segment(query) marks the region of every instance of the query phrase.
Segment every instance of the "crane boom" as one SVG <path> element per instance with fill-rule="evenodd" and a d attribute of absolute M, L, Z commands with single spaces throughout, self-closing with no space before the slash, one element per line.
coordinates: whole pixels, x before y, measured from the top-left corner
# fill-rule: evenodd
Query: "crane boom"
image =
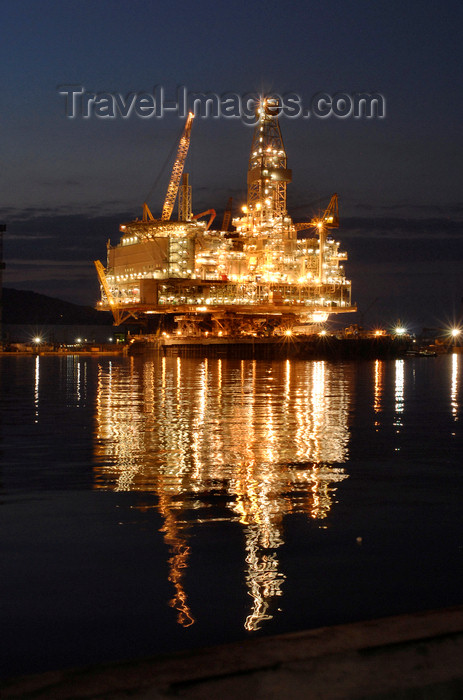
<path fill-rule="evenodd" d="M 296 223 L 295 227 L 297 231 L 305 230 L 314 227 L 320 228 L 320 224 L 325 228 L 339 228 L 339 218 L 338 195 L 336 192 L 331 198 L 328 206 L 321 217 L 315 217 L 309 222 Z"/>
<path fill-rule="evenodd" d="M 209 230 L 209 229 L 212 224 L 212 223 L 216 216 L 216 211 L 213 209 L 209 209 L 205 211 L 195 215 L 192 218 L 192 220 L 196 220 L 206 215 L 210 215 L 210 218 L 206 227 L 206 231 Z"/>
<path fill-rule="evenodd" d="M 93 261 L 94 262 L 100 283 L 105 293 L 108 303 L 111 307 L 115 305 L 115 301 L 109 286 L 106 276 L 105 272 L 106 272 L 104 267 L 100 260 Z"/>
<path fill-rule="evenodd" d="M 162 221 L 169 221 L 172 213 L 179 186 L 185 162 L 189 147 L 192 123 L 194 116 L 190 111 L 187 119 L 184 130 L 180 139 L 176 157 L 173 167 L 163 206 L 161 218 Z"/>
<path fill-rule="evenodd" d="M 322 222 L 326 228 L 339 228 L 339 215 L 338 198 L 338 194 L 336 193 L 332 195 L 332 196 L 329 204 L 322 217 Z"/>

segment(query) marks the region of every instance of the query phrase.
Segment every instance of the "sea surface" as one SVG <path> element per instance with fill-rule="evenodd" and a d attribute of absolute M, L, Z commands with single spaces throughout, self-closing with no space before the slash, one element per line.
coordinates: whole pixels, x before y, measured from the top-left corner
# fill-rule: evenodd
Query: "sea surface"
<path fill-rule="evenodd" d="M 463 603 L 463 355 L 355 362 L 188 359 L 147 354 L 136 358 L 67 356 L 0 357 L 0 541 L 1 545 L 0 612 L 2 676 L 147 656 L 196 647 Z"/>

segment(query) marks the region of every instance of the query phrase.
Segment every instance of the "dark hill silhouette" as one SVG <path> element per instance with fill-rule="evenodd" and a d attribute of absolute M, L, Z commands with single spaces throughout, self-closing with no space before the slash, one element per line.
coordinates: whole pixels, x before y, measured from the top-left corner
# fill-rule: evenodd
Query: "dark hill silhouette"
<path fill-rule="evenodd" d="M 89 306 L 78 305 L 55 298 L 29 291 L 18 290 L 9 288 L 3 288 L 2 301 L 3 310 L 2 319 L 4 324 L 38 324 L 61 325 L 112 325 L 112 317 L 110 313 L 98 311 Z"/>

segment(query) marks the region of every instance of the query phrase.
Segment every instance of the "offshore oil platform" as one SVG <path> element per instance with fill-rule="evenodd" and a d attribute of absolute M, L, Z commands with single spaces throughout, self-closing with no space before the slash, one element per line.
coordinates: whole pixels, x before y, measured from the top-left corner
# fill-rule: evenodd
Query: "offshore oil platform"
<path fill-rule="evenodd" d="M 106 269 L 100 261 L 95 261 L 101 288 L 101 299 L 96 308 L 112 311 L 115 326 L 131 321 L 146 325 L 150 315 L 163 316 L 174 315 L 177 336 L 190 339 L 202 337 L 245 338 L 318 333 L 330 315 L 357 311 L 351 300 L 351 283 L 346 278 L 342 263 L 348 256 L 339 250 L 339 242 L 334 239 L 333 232 L 339 225 L 338 196 L 334 194 L 324 212 L 304 223 L 294 223 L 286 209 L 286 189 L 291 177 L 278 119 L 278 100 L 264 97 L 259 104 L 250 155 L 247 180 L 247 201 L 238 217 L 232 219 L 232 201 L 228 202 L 220 230 L 211 228 L 217 213 L 212 209 L 193 215 L 191 189 L 187 174 L 183 172 L 189 146 L 194 115 L 189 113 L 179 144 L 160 218 L 155 218 L 145 202 L 142 218 L 120 224 L 121 240 L 115 247 L 108 242 Z M 178 194 L 178 221 L 170 220 Z"/>

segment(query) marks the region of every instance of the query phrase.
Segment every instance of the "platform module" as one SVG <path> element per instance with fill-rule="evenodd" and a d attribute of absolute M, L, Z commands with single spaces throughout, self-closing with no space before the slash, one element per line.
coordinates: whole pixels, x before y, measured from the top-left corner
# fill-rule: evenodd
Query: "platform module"
<path fill-rule="evenodd" d="M 212 229 L 216 214 L 213 209 L 194 215 L 188 174 L 183 173 L 192 131 L 193 115 L 189 115 L 180 141 L 160 218 L 155 218 L 145 202 L 142 218 L 120 224 L 121 239 L 117 246 L 108 245 L 106 268 L 99 260 L 95 262 L 101 286 L 101 300 L 96 308 L 113 311 L 115 325 L 131 320 L 144 322 L 150 314 L 163 315 L 174 314 L 181 334 L 188 335 L 215 332 L 226 335 L 282 333 L 293 327 L 318 328 L 333 314 L 357 311 L 351 300 L 351 282 L 346 279 L 343 263 L 347 258 L 332 234 L 339 226 L 338 195 L 334 194 L 323 212 L 304 223 L 294 223 L 286 208 L 286 189 L 292 178 L 278 120 L 278 101 L 263 97 L 258 107 L 258 118 L 254 131 L 247 176 L 247 201 L 241 208 L 240 215 L 232 218 L 230 200 L 220 229 Z M 178 221 L 170 219 L 178 195 Z"/>

